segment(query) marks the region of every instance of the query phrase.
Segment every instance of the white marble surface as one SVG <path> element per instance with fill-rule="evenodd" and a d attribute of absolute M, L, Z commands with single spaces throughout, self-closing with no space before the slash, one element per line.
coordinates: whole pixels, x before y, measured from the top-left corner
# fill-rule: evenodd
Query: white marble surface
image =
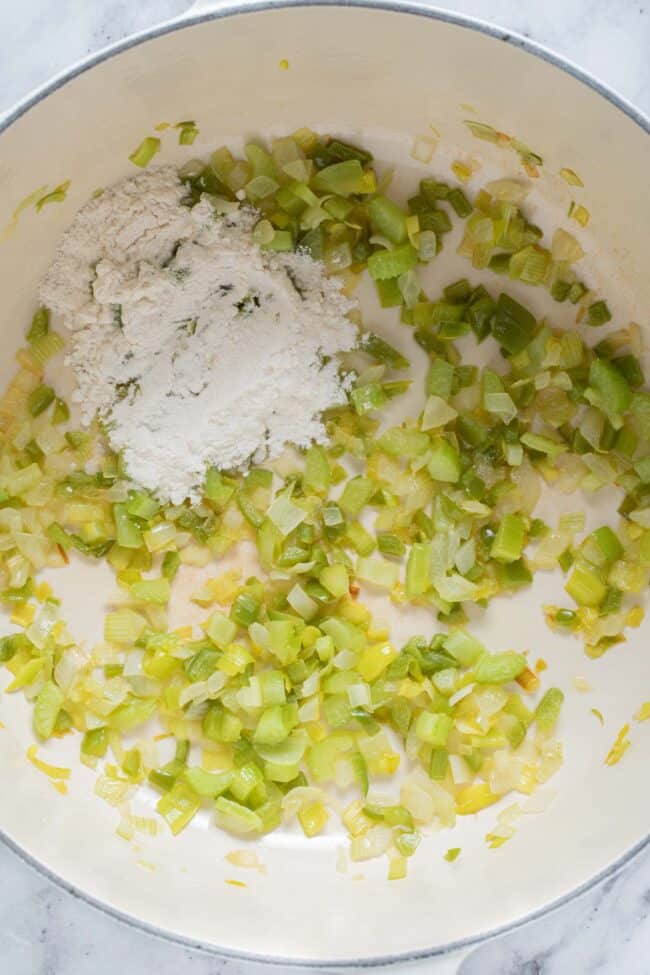
<path fill-rule="evenodd" d="M 0 846 L 0 972 L 13 975 L 112 975 L 117 969 L 132 975 L 152 971 L 162 975 L 264 975 L 269 969 L 216 959 L 207 955 L 177 947 L 120 924 L 57 887 L 31 869 L 6 848 Z M 463 963 L 462 975 L 646 975 L 650 969 L 650 854 L 649 850 L 612 881 L 543 920 L 480 947 Z M 646 0 L 451 0 L 438 6 L 487 19 L 550 46 L 597 76 L 646 112 L 650 112 L 650 9 Z M 0 114 L 37 85 L 83 56 L 140 29 L 183 12 L 191 5 L 185 0 L 22 0 L 18 3 L 0 0 Z"/>

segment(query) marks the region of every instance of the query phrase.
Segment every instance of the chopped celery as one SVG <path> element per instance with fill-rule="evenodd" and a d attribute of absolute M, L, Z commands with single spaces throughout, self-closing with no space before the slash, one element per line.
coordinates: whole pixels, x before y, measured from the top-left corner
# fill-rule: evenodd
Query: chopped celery
<path fill-rule="evenodd" d="M 597 392 L 599 399 L 607 413 L 621 414 L 628 409 L 632 402 L 632 392 L 628 383 L 623 374 L 614 364 L 603 359 L 595 358 L 591 365 L 589 375 L 590 384 Z"/>
<path fill-rule="evenodd" d="M 587 311 L 587 320 L 589 325 L 597 327 L 602 325 L 611 320 L 612 316 L 610 311 L 605 301 L 600 300 L 590 305 Z"/>
<path fill-rule="evenodd" d="M 442 438 L 435 438 L 430 449 L 427 462 L 428 471 L 433 479 L 444 483 L 455 483 L 459 480 L 461 473 L 460 456 L 457 449 L 448 441 Z"/>
<path fill-rule="evenodd" d="M 346 514 L 350 516 L 357 516 L 365 505 L 370 501 L 376 490 L 376 485 L 367 478 L 359 476 L 352 479 L 347 482 L 338 503 L 341 510 Z"/>
<path fill-rule="evenodd" d="M 355 409 L 359 415 L 363 415 L 374 410 L 380 409 L 386 402 L 386 396 L 383 388 L 380 383 L 370 383 L 363 386 L 357 387 L 351 391 L 350 396 Z"/>
<path fill-rule="evenodd" d="M 45 683 L 36 698 L 34 704 L 33 723 L 36 734 L 43 739 L 50 738 L 54 731 L 59 713 L 64 701 L 64 694 L 54 682 L 50 680 Z"/>
<path fill-rule="evenodd" d="M 452 390 L 454 375 L 454 366 L 450 363 L 443 359 L 438 358 L 433 360 L 430 366 L 427 381 L 427 391 L 429 395 L 434 395 L 439 397 L 443 400 L 448 401 L 450 397 Z"/>
<path fill-rule="evenodd" d="M 169 600 L 171 591 L 169 579 L 163 577 L 156 579 L 150 579 L 137 581 L 130 586 L 130 590 L 135 599 L 146 602 L 150 602 L 165 606 Z"/>
<path fill-rule="evenodd" d="M 491 549 L 491 557 L 501 562 L 514 562 L 520 558 L 525 544 L 526 527 L 523 517 L 511 514 L 505 514 L 498 527 Z"/>
<path fill-rule="evenodd" d="M 31 343 L 43 338 L 49 332 L 50 312 L 46 307 L 40 307 L 34 314 L 31 324 L 26 336 L 27 340 Z"/>
<path fill-rule="evenodd" d="M 521 674 L 526 668 L 526 659 L 523 655 L 512 652 L 504 652 L 496 654 L 483 654 L 474 666 L 475 677 L 478 682 L 488 684 L 503 683 L 513 680 Z"/>
<path fill-rule="evenodd" d="M 377 440 L 377 445 L 389 455 L 397 457 L 414 457 L 424 452 L 429 445 L 429 437 L 423 432 L 408 428 L 393 427 L 385 431 Z"/>
<path fill-rule="evenodd" d="M 311 183 L 314 189 L 343 196 L 367 192 L 367 182 L 364 178 L 364 173 L 361 163 L 358 159 L 346 159 L 320 170 Z"/>
<path fill-rule="evenodd" d="M 331 472 L 329 463 L 325 451 L 320 447 L 316 446 L 312 446 L 307 452 L 305 456 L 305 471 L 303 479 L 304 486 L 309 490 L 321 496 L 326 496 L 329 490 L 331 482 Z"/>
<path fill-rule="evenodd" d="M 117 543 L 123 548 L 132 549 L 139 549 L 143 542 L 142 533 L 140 529 L 130 516 L 126 504 L 118 503 L 113 506 L 113 517 L 115 522 Z"/>
<path fill-rule="evenodd" d="M 565 586 L 566 591 L 575 601 L 580 606 L 598 607 L 606 596 L 606 586 L 595 572 L 587 566 L 579 563 L 574 568 L 572 574 Z"/>
<path fill-rule="evenodd" d="M 386 197 L 378 195 L 370 200 L 368 206 L 368 211 L 372 227 L 375 232 L 384 236 L 395 245 L 402 244 L 407 238 L 406 214 L 391 200 Z"/>
<path fill-rule="evenodd" d="M 496 341 L 511 354 L 516 354 L 520 352 L 528 345 L 532 338 L 536 327 L 536 321 L 533 315 L 519 303 L 506 294 L 501 292 L 496 305 L 492 327 L 492 333 Z"/>
<path fill-rule="evenodd" d="M 55 399 L 55 393 L 53 389 L 46 385 L 40 385 L 29 394 L 28 401 L 29 411 L 33 417 L 37 417 L 47 409 Z"/>
<path fill-rule="evenodd" d="M 155 154 L 160 151 L 161 143 L 161 139 L 154 137 L 146 137 L 136 149 L 129 155 L 129 160 L 139 167 L 144 168 L 147 166 Z"/>
<path fill-rule="evenodd" d="M 363 338 L 362 347 L 368 354 L 378 362 L 383 363 L 391 368 L 401 370 L 409 367 L 409 361 L 398 351 L 386 341 L 373 333 L 367 333 Z"/>
<path fill-rule="evenodd" d="M 406 243 L 389 250 L 379 250 L 370 255 L 367 262 L 368 270 L 372 278 L 379 280 L 395 278 L 403 274 L 415 266 L 418 260 L 418 253 L 410 243 Z"/>
<path fill-rule="evenodd" d="M 535 711 L 535 719 L 538 726 L 541 730 L 546 731 L 552 730 L 558 719 L 561 708 L 564 698 L 562 691 L 557 688 L 551 688 L 544 694 Z"/>
<path fill-rule="evenodd" d="M 445 714 L 422 711 L 417 719 L 415 726 L 415 733 L 420 740 L 437 748 L 445 747 L 453 724 L 453 718 Z"/>
<path fill-rule="evenodd" d="M 485 648 L 481 642 L 466 631 L 460 628 L 456 628 L 447 637 L 444 644 L 446 651 L 452 655 L 463 667 L 471 667 L 485 652 Z"/>
<path fill-rule="evenodd" d="M 430 564 L 431 558 L 430 545 L 426 543 L 414 543 L 411 547 L 409 552 L 406 569 L 406 592 L 409 597 L 415 597 L 426 592 L 430 585 Z"/>

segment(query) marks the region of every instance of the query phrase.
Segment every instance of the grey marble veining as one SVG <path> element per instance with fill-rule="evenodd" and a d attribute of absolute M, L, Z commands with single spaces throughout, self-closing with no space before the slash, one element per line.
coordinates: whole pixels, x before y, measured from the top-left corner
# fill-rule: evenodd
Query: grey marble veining
<path fill-rule="evenodd" d="M 133 975 L 150 971 L 160 975 L 264 975 L 279 970 L 221 960 L 171 944 L 117 922 L 52 884 L 0 845 L 0 974 L 14 975 L 112 975 L 116 970 Z M 612 881 L 544 919 L 478 948 L 462 965 L 461 975 L 648 975 L 650 970 L 650 854 L 649 850 Z M 648 113 L 650 109 L 650 10 L 646 0 L 452 0 L 438 5 L 486 19 L 547 45 L 594 74 Z M 179 14 L 190 6 L 189 0 L 23 0 L 19 3 L 0 0 L 0 113 L 52 75 L 90 53 L 143 28 Z M 435 975 L 434 963 L 426 970 Z"/>

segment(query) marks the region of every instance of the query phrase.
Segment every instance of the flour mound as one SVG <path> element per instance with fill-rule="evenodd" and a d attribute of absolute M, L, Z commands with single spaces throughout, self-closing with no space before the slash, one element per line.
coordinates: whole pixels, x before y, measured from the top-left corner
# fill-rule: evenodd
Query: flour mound
<path fill-rule="evenodd" d="M 73 368 L 78 388 L 74 395 L 86 424 L 98 413 L 105 423 L 112 447 L 121 452 L 132 479 L 172 503 L 198 499 L 207 468 L 236 469 L 279 455 L 288 442 L 303 447 L 326 438 L 321 411 L 346 402 L 346 380 L 340 376 L 337 354 L 355 347 L 359 333 L 346 316 L 355 305 L 341 293 L 339 282 L 326 276 L 322 265 L 303 254 L 262 252 L 250 234 L 258 215 L 246 207 L 219 217 L 206 197 L 191 209 L 182 202 L 187 192 L 173 167 L 148 170 L 108 189 L 78 212 L 41 284 L 40 301 L 62 317 L 73 338 L 67 361 Z"/>

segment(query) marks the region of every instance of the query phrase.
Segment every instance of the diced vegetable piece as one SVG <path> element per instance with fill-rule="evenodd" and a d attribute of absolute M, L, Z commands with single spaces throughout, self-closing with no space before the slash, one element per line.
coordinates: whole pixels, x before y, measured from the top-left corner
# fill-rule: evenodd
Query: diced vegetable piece
<path fill-rule="evenodd" d="M 557 688 L 550 688 L 544 695 L 538 705 L 535 712 L 535 719 L 539 728 L 544 731 L 551 731 L 557 722 L 564 698 L 563 692 Z"/>
<path fill-rule="evenodd" d="M 371 223 L 374 231 L 384 236 L 395 245 L 401 244 L 407 239 L 406 214 L 391 200 L 386 197 L 378 195 L 369 201 L 368 208 Z"/>
<path fill-rule="evenodd" d="M 378 250 L 369 256 L 367 263 L 369 273 L 376 280 L 383 280 L 398 277 L 413 268 L 418 263 L 418 255 L 411 243 L 406 243 L 389 250 Z"/>
<path fill-rule="evenodd" d="M 595 358 L 591 364 L 589 376 L 590 385 L 595 389 L 599 396 L 600 401 L 608 413 L 622 413 L 628 409 L 632 401 L 632 392 L 627 381 L 624 376 L 614 364 L 604 359 Z"/>
<path fill-rule="evenodd" d="M 418 716 L 415 727 L 415 733 L 420 740 L 437 748 L 444 747 L 446 743 L 453 724 L 453 719 L 446 714 L 434 713 L 424 711 Z"/>
<path fill-rule="evenodd" d="M 492 684 L 503 683 L 516 679 L 526 668 L 526 659 L 523 655 L 512 652 L 482 655 L 475 665 L 474 670 L 476 679 L 479 683 Z"/>
<path fill-rule="evenodd" d="M 501 293 L 497 301 L 492 327 L 492 333 L 496 341 L 511 354 L 515 355 L 522 351 L 529 343 L 533 337 L 536 327 L 536 321 L 533 315 L 519 303 L 505 293 Z"/>
<path fill-rule="evenodd" d="M 525 542 L 526 529 L 524 519 L 518 515 L 506 514 L 502 518 L 497 530 L 490 552 L 491 557 L 501 562 L 507 563 L 517 561 L 521 556 Z"/>
<path fill-rule="evenodd" d="M 459 480 L 461 472 L 460 456 L 456 448 L 449 441 L 437 437 L 433 442 L 430 450 L 427 465 L 430 475 L 434 480 L 446 483 L 455 483 Z"/>
<path fill-rule="evenodd" d="M 36 698 L 34 705 L 34 730 L 41 739 L 48 739 L 53 734 L 64 700 L 64 695 L 60 688 L 52 681 L 46 681 Z"/>
<path fill-rule="evenodd" d="M 146 137 L 138 147 L 129 156 L 130 161 L 142 168 L 146 167 L 156 153 L 160 151 L 161 141 L 158 137 Z"/>
<path fill-rule="evenodd" d="M 575 601 L 579 606 L 598 607 L 606 596 L 607 587 L 593 570 L 579 562 L 574 568 L 571 576 L 565 586 L 566 591 Z"/>

